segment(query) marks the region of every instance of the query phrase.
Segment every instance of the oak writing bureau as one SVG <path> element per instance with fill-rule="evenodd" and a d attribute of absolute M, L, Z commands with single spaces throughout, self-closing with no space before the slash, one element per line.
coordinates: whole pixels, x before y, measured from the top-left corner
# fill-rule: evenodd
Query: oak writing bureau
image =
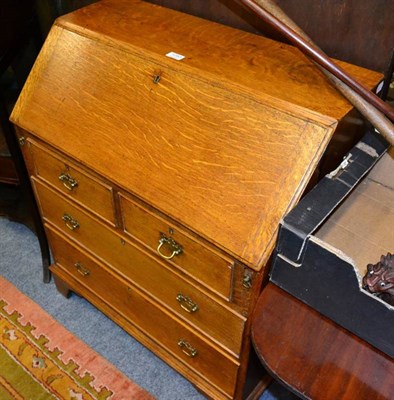
<path fill-rule="evenodd" d="M 265 278 L 279 223 L 283 215 L 297 203 L 333 135 L 337 135 L 352 107 L 332 89 L 309 61 L 292 47 L 138 0 L 109 0 L 97 3 L 58 19 L 52 29 L 13 111 L 12 117 L 37 198 L 54 258 L 51 269 L 59 290 L 66 294 L 71 290 L 84 297 L 188 379 L 208 397 L 218 399 L 244 398 L 254 393 L 261 377 L 251 367 L 250 316 Z M 345 69 L 372 89 L 382 77 L 377 73 L 342 63 Z"/>

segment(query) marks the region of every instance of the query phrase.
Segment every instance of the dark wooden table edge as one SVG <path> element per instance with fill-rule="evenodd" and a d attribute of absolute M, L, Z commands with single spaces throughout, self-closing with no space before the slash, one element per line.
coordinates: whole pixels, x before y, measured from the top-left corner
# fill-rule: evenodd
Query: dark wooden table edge
<path fill-rule="evenodd" d="M 273 294 L 278 294 L 291 303 L 295 304 L 305 310 L 313 319 L 321 321 L 322 328 L 330 327 L 341 339 L 345 338 L 345 342 L 348 341 L 352 348 L 353 353 L 350 354 L 357 357 L 362 353 L 366 354 L 365 359 L 361 359 L 361 366 L 364 360 L 372 354 L 374 356 L 371 363 L 368 363 L 368 367 L 374 365 L 381 365 L 383 361 L 388 369 L 384 369 L 383 379 L 378 393 L 374 388 L 367 385 L 366 394 L 362 393 L 361 397 L 356 398 L 363 399 L 371 398 L 378 399 L 393 399 L 394 390 L 394 359 L 380 351 L 337 324 L 327 318 L 306 304 L 295 298 L 285 291 L 274 284 L 270 282 L 264 289 L 256 305 L 252 318 L 253 320 L 251 328 L 251 339 L 257 355 L 262 364 L 272 377 L 297 396 L 303 399 L 321 398 L 325 399 L 324 395 L 316 397 L 307 385 L 297 384 L 298 388 L 291 382 L 287 381 L 285 376 L 281 372 L 279 367 L 275 368 L 272 367 L 272 360 L 264 355 L 265 351 L 259 345 L 259 338 L 262 320 L 261 315 L 263 311 L 264 296 L 268 297 Z M 351 381 L 359 377 L 351 375 L 349 379 L 349 376 L 343 376 L 343 386 Z M 353 399 L 357 397 L 348 397 L 351 393 L 352 387 L 350 390 L 345 392 L 344 397 L 339 398 Z M 360 346 L 360 351 L 355 354 L 354 349 L 355 346 Z M 330 389 L 330 382 L 325 386 Z M 276 335 L 272 340 L 279 339 Z M 372 396 L 375 392 L 376 397 Z M 389 392 L 389 395 L 383 394 Z M 333 341 L 337 340 L 336 336 Z M 348 378 L 349 382 L 345 382 Z M 260 322 L 260 327 L 257 326 Z M 345 369 L 344 372 L 349 372 Z M 303 389 L 300 392 L 299 388 Z"/>
<path fill-rule="evenodd" d="M 289 384 L 283 380 L 271 369 L 265 359 L 262 355 L 260 350 L 255 344 L 255 342 L 253 338 L 254 336 L 254 330 L 252 325 L 251 333 L 253 346 L 259 359 L 263 366 L 273 379 L 278 382 L 289 391 L 294 394 L 301 399 L 306 400 L 312 400 L 308 397 L 306 397 L 301 393 L 294 388 Z"/>

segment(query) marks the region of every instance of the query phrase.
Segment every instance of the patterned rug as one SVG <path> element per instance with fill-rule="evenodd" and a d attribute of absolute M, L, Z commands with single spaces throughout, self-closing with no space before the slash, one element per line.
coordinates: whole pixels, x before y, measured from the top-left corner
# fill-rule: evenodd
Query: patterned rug
<path fill-rule="evenodd" d="M 86 400 L 90 399 L 99 400 L 152 400 L 152 396 L 127 378 L 111 364 L 74 336 L 36 304 L 20 292 L 9 282 L 0 276 L 0 400 L 45 400 L 49 399 L 72 400 Z"/>

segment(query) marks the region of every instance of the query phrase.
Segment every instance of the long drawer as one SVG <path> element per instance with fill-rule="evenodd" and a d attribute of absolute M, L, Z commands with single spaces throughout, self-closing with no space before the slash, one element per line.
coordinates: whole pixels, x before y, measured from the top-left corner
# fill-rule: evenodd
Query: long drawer
<path fill-rule="evenodd" d="M 239 364 L 232 359 L 223 352 L 218 350 L 200 336 L 192 331 L 181 322 L 171 317 L 168 313 L 158 306 L 148 297 L 139 291 L 136 287 L 125 281 L 114 276 L 106 267 L 72 245 L 66 240 L 58 235 L 50 228 L 48 231 L 51 241 L 54 247 L 56 266 L 52 267 L 52 272 L 56 275 L 59 269 L 64 271 L 82 284 L 85 288 L 93 293 L 134 325 L 181 361 L 188 367 L 196 371 L 217 387 L 231 397 L 234 391 Z"/>
<path fill-rule="evenodd" d="M 33 179 L 43 216 L 62 231 L 112 267 L 117 273 L 127 279 L 131 279 L 135 284 L 147 292 L 150 296 L 175 313 L 181 318 L 237 357 L 240 355 L 245 319 L 227 307 L 221 304 L 179 275 L 168 269 L 166 265 L 122 238 L 102 224 L 92 218 L 81 209 L 73 205 L 48 187 Z M 72 229 L 72 222 L 63 220 L 64 215 L 69 216 L 78 227 Z M 56 254 L 56 240 L 50 240 Z"/>

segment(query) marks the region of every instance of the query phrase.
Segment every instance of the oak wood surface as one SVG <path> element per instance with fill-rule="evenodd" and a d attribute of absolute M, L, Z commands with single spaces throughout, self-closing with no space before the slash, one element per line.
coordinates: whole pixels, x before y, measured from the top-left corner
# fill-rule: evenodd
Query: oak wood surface
<path fill-rule="evenodd" d="M 216 305 L 211 298 L 189 285 L 178 275 L 176 281 L 164 273 L 166 266 L 153 263 L 147 257 L 135 250 L 129 251 L 134 247 L 126 240 L 107 234 L 108 228 L 103 229 L 104 225 L 97 222 L 93 225 L 93 219 L 87 215 L 83 218 L 84 212 L 67 201 L 56 195 L 54 190 L 47 188 L 35 178 L 32 178 L 41 209 L 43 217 L 57 225 L 57 229 L 63 230 L 63 234 L 69 234 L 77 240 L 74 244 L 79 248 L 78 253 L 85 252 L 85 245 L 98 256 L 100 260 L 113 263 L 115 267 L 107 265 L 112 273 L 134 284 L 144 291 L 149 298 L 164 307 L 168 306 L 171 293 L 167 289 L 175 282 L 176 287 L 191 293 L 207 313 L 193 321 L 187 318 L 183 319 L 199 336 L 203 335 L 218 347 L 228 351 L 228 355 L 236 356 L 235 343 L 239 342 L 239 334 L 243 334 L 242 351 L 239 358 L 240 368 L 231 390 L 236 390 L 234 398 L 241 399 L 247 371 L 250 344 L 249 331 L 250 321 L 248 321 L 243 332 L 240 329 L 241 317 Z M 218 390 L 215 383 L 210 383 L 200 375 L 196 376 L 193 372 L 186 368 L 170 355 L 156 342 L 151 342 L 148 336 L 135 329 L 133 324 L 119 314 L 110 307 L 102 303 L 102 299 L 85 290 L 73 281 L 71 285 L 64 284 L 64 280 L 70 281 L 70 275 L 63 276 L 59 269 L 53 269 L 59 290 L 63 293 L 68 293 L 67 287 L 91 301 L 127 330 L 190 380 L 208 396 L 215 399 L 223 399 L 224 393 Z M 254 290 L 238 289 L 237 294 L 233 300 L 241 305 L 241 309 L 250 311 L 256 298 L 262 274 L 253 278 L 253 284 Z M 54 237 L 53 229 L 47 226 L 47 230 L 56 259 L 68 264 L 74 262 L 72 258 L 73 251 L 69 250 L 65 241 L 59 244 Z M 90 241 L 85 240 L 82 230 L 69 231 L 59 217 L 66 211 L 71 209 Z M 242 277 L 239 273 L 244 269 L 236 265 L 235 288 L 241 287 Z M 183 318 L 178 309 L 168 307 L 179 318 Z M 264 374 L 260 371 L 263 379 Z M 82 256 L 77 258 L 83 260 Z"/>
<path fill-rule="evenodd" d="M 234 260 L 220 255 L 212 249 L 200 243 L 180 229 L 167 221 L 150 212 L 146 209 L 124 196 L 120 195 L 121 214 L 123 218 L 123 226 L 126 233 L 139 240 L 143 245 L 147 246 L 156 253 L 162 233 L 166 235 L 166 237 L 174 239 L 178 245 L 182 246 L 182 253 L 173 257 L 170 261 L 194 278 L 199 280 L 218 294 L 228 300 L 232 300 Z M 164 245 L 159 251 L 166 256 L 171 255 L 172 249 L 168 246 Z"/>
<path fill-rule="evenodd" d="M 351 107 L 331 86 L 326 84 L 325 79 L 317 70 L 297 49 L 287 45 L 218 24 L 195 18 L 183 13 L 175 12 L 164 7 L 153 7 L 149 4 L 135 0 L 116 0 L 116 11 L 108 15 L 106 9 L 112 8 L 113 0 L 105 0 L 97 4 L 82 9 L 57 21 L 58 25 L 87 36 L 92 36 L 99 40 L 105 36 L 107 41 L 121 41 L 162 56 L 172 51 L 182 54 L 186 57 L 183 63 L 203 71 L 211 73 L 276 98 L 314 110 L 339 120 Z M 379 74 L 345 63 L 341 63 L 347 71 L 369 86 L 375 85 Z"/>
<path fill-rule="evenodd" d="M 318 2 L 314 0 L 275 0 L 288 16 L 296 22 L 329 56 L 381 72 L 386 71 L 390 57 L 394 40 L 394 32 L 391 28 L 394 3 L 390 0 L 359 0 L 355 2 L 351 0 L 326 0 Z M 145 0 L 145 1 L 174 9 L 246 31 L 267 36 L 275 40 L 286 41 L 283 37 L 253 15 L 244 10 L 237 0 L 195 0 L 191 1 L 177 0 Z M 59 12 L 66 13 L 98 0 L 62 0 L 60 9 L 49 21 L 45 21 L 48 26 L 45 31 L 49 30 L 49 24 Z"/>
<path fill-rule="evenodd" d="M 55 275 L 60 268 L 66 275 L 70 275 L 84 286 L 84 290 L 77 291 L 83 295 L 88 291 L 92 292 L 111 307 L 130 321 L 138 328 L 169 351 L 177 358 L 181 360 L 190 368 L 202 373 L 204 377 L 231 397 L 234 391 L 238 367 L 238 363 L 223 352 L 215 348 L 202 337 L 191 331 L 183 324 L 157 305 L 153 303 L 150 298 L 138 291 L 138 289 L 127 282 L 120 280 L 111 274 L 102 266 L 87 257 L 74 251 L 73 255 L 81 259 L 85 268 L 89 270 L 89 274 L 83 276 L 79 274 L 70 257 L 60 257 L 60 261 L 64 261 L 68 264 L 59 263 L 51 268 Z M 184 353 L 177 343 L 183 339 L 197 350 L 196 357 L 191 357 Z M 65 250 L 71 249 L 66 246 Z"/>
<path fill-rule="evenodd" d="M 103 2 L 58 21 L 52 30 L 13 112 L 12 118 L 40 148 L 38 158 L 24 150 L 43 217 L 46 222 L 57 264 L 51 268 L 63 293 L 69 288 L 89 300 L 185 376 L 212 398 L 242 398 L 250 359 L 250 315 L 257 300 L 266 271 L 265 267 L 272 250 L 279 220 L 299 199 L 336 128 L 351 108 L 319 75 L 310 71 L 307 60 L 290 47 L 135 0 Z M 94 202 L 88 193 L 80 198 L 67 195 L 49 176 L 61 160 L 62 167 L 69 160 L 72 173 L 89 185 L 99 181 L 113 200 Z M 180 255 L 172 262 L 159 258 L 155 252 L 159 231 L 170 229 L 185 248 L 184 264 Z M 193 358 L 194 366 L 189 367 L 174 340 L 177 331 L 191 337 L 202 349 L 202 358 Z M 176 300 L 179 291 L 192 299 L 201 307 L 195 315 L 185 315 Z M 371 87 L 379 81 L 380 75 L 352 66 L 345 66 Z M 91 272 L 83 276 L 75 269 L 73 257 L 86 264 Z M 185 52 L 186 59 L 178 62 L 165 56 L 168 51 Z M 71 231 L 62 219 L 66 212 L 80 224 Z M 96 217 L 116 214 L 114 227 Z M 270 55 L 276 51 L 286 67 Z"/>
<path fill-rule="evenodd" d="M 160 342 L 147 335 L 137 327 L 125 316 L 120 313 L 112 307 L 99 296 L 88 290 L 79 280 L 75 279 L 69 274 L 62 269 L 52 265 L 52 271 L 56 269 L 55 273 L 57 277 L 57 281 L 61 282 L 62 286 L 78 294 L 82 293 L 83 297 L 90 302 L 145 346 L 150 349 L 162 359 L 196 385 L 196 388 L 200 390 L 208 398 L 216 400 L 231 399 L 231 397 L 223 393 L 221 389 L 207 381 L 199 372 L 191 368 L 180 358 L 174 357 L 172 353 L 160 344 Z"/>
<path fill-rule="evenodd" d="M 234 357 L 239 358 L 245 319 L 231 311 L 223 307 L 211 298 L 190 284 L 170 272 L 162 265 L 145 256 L 138 256 L 130 244 L 124 243 L 125 249 L 130 251 L 126 254 L 125 260 L 121 266 L 109 264 L 108 269 L 128 280 L 150 296 L 150 298 L 164 307 L 174 312 L 176 316 L 189 324 L 218 345 L 231 353 Z M 62 265 L 72 265 L 76 262 L 80 262 L 87 267 L 91 263 L 90 259 L 83 255 L 76 247 L 84 243 L 72 243 L 49 225 L 47 231 L 56 262 Z M 176 299 L 179 293 L 189 297 L 198 307 L 197 312 L 189 313 L 184 310 Z"/>
<path fill-rule="evenodd" d="M 35 190 L 44 220 L 53 222 L 65 234 L 77 240 L 72 244 L 64 238 L 59 241 L 50 225 L 47 230 L 56 261 L 71 266 L 75 263 L 74 257 L 88 266 L 86 259 L 94 256 L 86 256 L 86 246 L 101 260 L 94 263 L 115 262 L 112 266 L 107 264 L 108 271 L 142 290 L 149 299 L 162 307 L 168 307 L 167 311 L 181 319 L 197 336 L 209 341 L 222 354 L 233 359 L 232 364 L 239 357 L 237 372 L 226 384 L 236 399 L 242 398 L 243 386 L 246 376 L 250 342 L 248 332 L 250 328 L 242 329 L 244 319 L 229 309 L 219 305 L 205 293 L 189 284 L 179 275 L 174 279 L 166 273 L 166 266 L 151 261 L 146 253 L 142 254 L 123 238 L 108 235 L 109 229 L 97 221 L 93 224 L 93 219 L 79 208 L 65 200 L 58 189 L 46 187 L 40 179 L 32 178 Z M 70 274 L 62 275 L 60 268 L 53 268 L 52 271 L 56 277 L 56 283 L 60 291 L 66 295 L 70 289 L 90 300 L 113 319 L 179 371 L 212 399 L 220 399 L 234 397 L 224 393 L 210 377 L 213 371 L 200 370 L 197 375 L 181 364 L 155 341 L 154 343 L 145 335 L 144 324 L 135 330 L 134 325 L 110 306 L 104 304 L 110 304 L 109 300 L 103 304 L 100 294 L 107 292 L 107 287 L 98 290 L 94 295 L 76 283 Z M 169 304 L 176 294 L 171 295 L 171 287 L 179 288 L 183 291 L 192 294 L 205 312 L 197 317 L 194 321 L 179 313 L 179 305 Z M 74 231 L 68 230 L 60 217 L 64 211 L 70 212 L 80 222 L 80 227 Z M 239 302 L 243 309 L 250 307 L 250 300 L 241 297 L 237 294 L 235 301 Z M 258 289 L 260 279 L 254 279 L 253 286 Z M 79 274 L 75 268 L 71 269 L 79 278 Z M 242 348 L 238 347 L 242 336 Z M 249 295 L 250 291 L 244 289 L 244 293 Z M 106 279 L 101 279 L 101 284 L 105 284 Z M 74 248 L 70 250 L 70 246 L 77 246 L 78 250 Z M 236 265 L 237 277 L 240 269 Z M 138 329 L 143 329 L 144 334 Z"/>
<path fill-rule="evenodd" d="M 390 59 L 394 38 L 394 32 L 391 28 L 394 9 L 394 3 L 390 0 L 356 0 L 326 0 L 322 1 L 308 0 L 274 0 L 288 16 L 296 22 L 329 56 L 381 72 L 385 72 Z M 262 34 L 277 40 L 284 41 L 283 37 L 242 8 L 235 0 L 195 0 L 191 1 L 175 0 L 147 0 L 147 1 L 248 31 Z"/>
<path fill-rule="evenodd" d="M 145 3 L 120 1 L 118 8 L 111 8 L 111 1 L 105 1 L 63 19 L 53 29 L 12 114 L 14 122 L 61 150 L 181 223 L 250 267 L 258 270 L 264 266 L 272 250 L 278 224 L 283 215 L 296 203 L 314 170 L 340 118 L 350 110 L 350 106 L 322 80 L 305 71 L 308 62 L 291 48 L 280 46 L 288 62 L 277 66 L 275 57 L 256 61 L 256 47 L 261 46 L 261 54 L 272 54 L 278 45 L 274 42 Z M 182 61 L 171 60 L 163 54 L 173 39 L 181 46 L 190 46 L 190 55 Z M 380 75 L 354 67 L 348 67 L 370 87 L 378 82 Z M 286 92 L 307 100 L 311 103 L 299 105 L 299 101 L 280 98 Z M 223 53 L 222 47 L 233 43 L 231 54 Z M 163 38 L 160 34 L 173 20 L 176 30 L 169 26 Z M 155 74 L 162 77 L 156 85 L 152 80 Z M 287 69 L 284 75 L 275 75 L 283 68 Z"/>
<path fill-rule="evenodd" d="M 98 221 L 94 219 L 85 211 L 66 200 L 48 187 L 37 180 L 33 178 L 33 183 L 42 211 L 43 217 L 50 221 L 65 233 L 70 235 L 76 240 L 94 253 L 100 258 L 115 264 L 118 268 L 122 267 L 124 271 L 128 271 L 130 262 L 129 260 L 141 257 L 133 245 L 132 247 L 126 245 L 127 237 L 121 237 L 116 234 Z M 200 274 L 196 275 L 192 265 L 191 267 L 169 263 L 164 260 L 159 259 L 158 261 L 164 264 L 169 268 L 180 275 L 211 291 L 212 294 L 217 294 L 215 280 L 221 275 L 212 270 L 218 266 L 206 269 L 204 275 Z M 79 227 L 74 230 L 70 230 L 63 219 L 64 214 L 68 214 L 78 223 Z M 237 309 L 236 304 L 223 300 L 223 295 L 217 298 L 224 301 L 222 303 Z M 226 280 L 226 275 L 229 271 L 227 264 L 223 264 L 223 268 L 222 272 Z M 238 301 L 243 305 L 242 299 L 237 298 Z M 153 258 L 158 259 L 156 252 Z M 152 253 L 145 251 L 144 253 Z"/>
<path fill-rule="evenodd" d="M 270 252 L 274 235 L 280 218 L 291 203 L 295 201 L 294 192 L 299 185 L 299 180 L 307 180 L 311 157 L 316 156 L 316 163 L 333 129 L 311 124 L 223 90 L 167 69 L 159 85 L 152 84 L 152 76 L 159 66 L 146 60 L 140 60 L 117 50 L 109 52 L 107 47 L 63 31 L 68 40 L 58 42 L 56 55 L 50 58 L 51 73 L 41 77 L 31 99 L 32 105 L 23 109 L 23 118 L 17 122 L 53 145 L 77 157 L 85 164 L 121 186 L 135 193 L 168 215 L 176 218 L 220 247 L 237 255 L 248 265 L 261 267 Z M 114 82 L 113 68 L 120 71 L 120 81 Z M 295 149 L 302 143 L 305 151 L 295 157 Z M 41 125 L 51 114 L 50 130 Z M 60 85 L 66 73 L 70 73 L 67 86 Z M 281 185 L 286 177 L 293 178 L 287 184 L 284 191 Z M 90 53 L 86 59 L 82 54 L 87 49 Z M 70 117 L 77 109 L 79 118 Z M 290 168 L 294 175 L 287 176 Z M 108 69 L 108 64 L 114 63 L 112 68 Z M 316 154 L 316 145 L 321 150 Z"/>
<path fill-rule="evenodd" d="M 264 288 L 254 311 L 252 334 L 255 347 L 263 363 L 272 374 L 303 398 L 319 400 L 333 399 L 356 400 L 388 400 L 393 398 L 394 388 L 394 360 L 371 346 L 271 283 Z"/>
<path fill-rule="evenodd" d="M 55 187 L 68 197 L 73 199 L 80 204 L 84 204 L 97 215 L 114 226 L 114 209 L 112 188 L 82 171 L 74 163 L 48 152 L 36 142 L 28 139 L 28 144 L 33 157 L 35 168 L 35 175 L 39 177 Z M 70 178 L 75 180 L 77 184 L 72 190 L 68 189 L 59 178 L 61 174 L 67 174 Z"/>
<path fill-rule="evenodd" d="M 63 281 L 55 275 L 53 276 L 54 280 L 56 287 L 56 288 L 60 294 L 62 294 L 65 298 L 69 298 L 71 295 L 71 290 L 69 286 Z"/>

